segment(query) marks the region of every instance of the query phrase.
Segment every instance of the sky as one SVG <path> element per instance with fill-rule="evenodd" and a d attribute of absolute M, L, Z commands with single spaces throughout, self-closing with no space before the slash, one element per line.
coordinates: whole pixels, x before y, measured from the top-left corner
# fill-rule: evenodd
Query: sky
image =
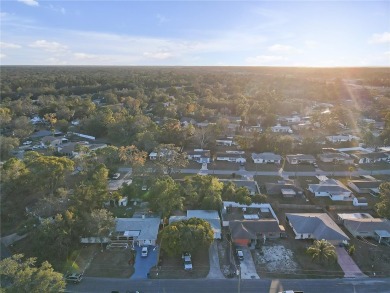
<path fill-rule="evenodd" d="M 390 1 L 308 1 L 191 1 L 183 0 L 179 1 L 83 0 L 51 1 L 39 0 L 0 0 L 0 65 L 113 65 L 208 66 L 297 66 L 320 67 L 359 66 L 390 66 Z"/>

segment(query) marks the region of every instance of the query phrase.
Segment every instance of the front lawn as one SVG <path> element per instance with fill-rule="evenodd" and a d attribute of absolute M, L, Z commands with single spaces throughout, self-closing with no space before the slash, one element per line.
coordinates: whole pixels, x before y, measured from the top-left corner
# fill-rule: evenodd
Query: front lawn
<path fill-rule="evenodd" d="M 306 164 L 297 164 L 293 165 L 288 163 L 285 163 L 284 167 L 284 171 L 289 172 L 310 172 L 315 171 L 315 169 L 312 165 Z"/>
<path fill-rule="evenodd" d="M 282 166 L 283 165 L 275 164 L 263 164 L 257 163 L 257 164 L 252 162 L 248 162 L 246 163 L 245 164 L 245 168 L 247 171 L 268 172 L 274 172 L 279 171 L 279 170 Z"/>
<path fill-rule="evenodd" d="M 208 275 L 210 267 L 209 264 L 209 256 L 208 249 L 199 249 L 194 253 L 193 253 L 191 258 L 193 267 L 192 271 L 185 271 L 183 263 L 181 256 L 169 256 L 160 251 L 160 259 L 159 266 L 151 269 L 150 273 L 150 277 L 155 279 L 159 278 L 164 279 L 189 279 L 204 278 Z"/>
<path fill-rule="evenodd" d="M 134 268 L 132 264 L 129 264 L 130 260 L 133 260 L 133 255 L 130 249 L 117 249 L 113 250 L 104 250 L 103 252 L 99 251 L 97 252 L 85 273 L 85 276 L 89 277 L 124 278 L 129 278 L 134 272 Z"/>

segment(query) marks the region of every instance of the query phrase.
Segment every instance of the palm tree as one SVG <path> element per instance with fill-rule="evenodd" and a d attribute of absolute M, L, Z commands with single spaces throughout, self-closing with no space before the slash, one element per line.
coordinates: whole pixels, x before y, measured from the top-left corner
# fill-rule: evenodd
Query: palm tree
<path fill-rule="evenodd" d="M 321 240 L 315 240 L 312 246 L 309 247 L 306 252 L 310 255 L 312 256 L 312 260 L 317 260 L 321 262 L 332 260 L 337 260 L 337 256 L 334 245 L 323 239 Z"/>

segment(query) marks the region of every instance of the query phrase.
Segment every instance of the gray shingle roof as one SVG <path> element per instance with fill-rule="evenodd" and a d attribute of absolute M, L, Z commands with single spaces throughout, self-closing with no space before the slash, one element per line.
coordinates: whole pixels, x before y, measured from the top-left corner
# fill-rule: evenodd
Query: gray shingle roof
<path fill-rule="evenodd" d="M 287 213 L 286 216 L 296 232 L 296 233 L 301 234 L 306 234 L 306 233 L 314 235 L 315 238 L 319 240 L 323 239 L 328 240 L 349 240 L 349 238 L 338 226 L 326 213 Z"/>
<path fill-rule="evenodd" d="M 274 219 L 263 219 L 259 220 L 238 220 L 229 222 L 229 228 L 233 239 L 258 239 L 257 235 L 260 233 L 278 233 L 282 232 L 277 221 Z"/>
<path fill-rule="evenodd" d="M 160 222 L 160 218 L 117 218 L 116 221 L 116 232 L 135 231 L 140 231 L 138 238 L 140 240 L 156 240 L 157 238 Z"/>
<path fill-rule="evenodd" d="M 345 219 L 344 221 L 344 225 L 348 227 L 349 230 L 356 231 L 356 232 L 363 231 L 367 231 L 371 232 L 377 230 L 384 230 L 389 232 L 390 234 L 390 221 L 388 220 L 376 218 L 368 218 L 363 219 Z"/>

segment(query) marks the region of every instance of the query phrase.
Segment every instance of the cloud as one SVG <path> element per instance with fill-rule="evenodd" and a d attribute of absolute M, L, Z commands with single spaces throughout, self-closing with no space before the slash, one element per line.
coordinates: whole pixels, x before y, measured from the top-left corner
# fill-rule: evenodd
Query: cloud
<path fill-rule="evenodd" d="M 13 49 L 17 49 L 21 48 L 21 46 L 16 44 L 10 43 L 0 42 L 0 48 L 3 49 L 9 49 L 7 48 Z"/>
<path fill-rule="evenodd" d="M 370 44 L 377 44 L 386 43 L 390 43 L 390 32 L 386 32 L 379 34 L 377 33 L 373 34 L 370 40 L 369 41 Z"/>
<path fill-rule="evenodd" d="M 316 41 L 306 40 L 304 43 L 304 44 L 307 48 L 312 49 L 317 48 L 318 44 Z"/>
<path fill-rule="evenodd" d="M 0 59 L 2 59 L 6 57 L 6 55 L 4 54 L 0 54 Z"/>
<path fill-rule="evenodd" d="M 38 1 L 34 0 L 17 0 L 17 1 L 25 4 L 29 6 L 39 6 L 39 5 Z"/>
<path fill-rule="evenodd" d="M 275 44 L 276 45 L 269 46 L 268 49 L 269 51 L 276 52 L 290 52 L 296 50 L 292 47 L 287 45 Z"/>
<path fill-rule="evenodd" d="M 61 13 L 61 14 L 65 15 L 66 13 L 66 12 L 65 8 L 61 7 L 59 7 L 55 6 L 51 4 L 47 7 L 51 10 L 55 12 Z"/>
<path fill-rule="evenodd" d="M 168 21 L 168 20 L 169 19 L 164 16 L 160 14 L 157 14 L 156 17 L 158 20 L 159 25 L 160 25 Z"/>
<path fill-rule="evenodd" d="M 173 54 L 168 52 L 160 51 L 162 52 L 145 52 L 144 51 L 143 56 L 150 58 L 161 60 L 162 60 L 174 57 L 173 56 Z"/>
<path fill-rule="evenodd" d="M 62 52 L 66 50 L 67 48 L 67 46 L 61 44 L 56 42 L 50 42 L 46 40 L 38 40 L 29 45 L 29 47 L 36 48 L 40 48 L 46 51 L 51 52 Z"/>
<path fill-rule="evenodd" d="M 275 55 L 258 55 L 260 56 L 250 57 L 246 58 L 246 63 L 248 63 L 250 65 L 267 65 L 271 64 L 275 65 L 279 63 L 282 63 L 287 60 L 287 58 L 283 56 Z"/>

